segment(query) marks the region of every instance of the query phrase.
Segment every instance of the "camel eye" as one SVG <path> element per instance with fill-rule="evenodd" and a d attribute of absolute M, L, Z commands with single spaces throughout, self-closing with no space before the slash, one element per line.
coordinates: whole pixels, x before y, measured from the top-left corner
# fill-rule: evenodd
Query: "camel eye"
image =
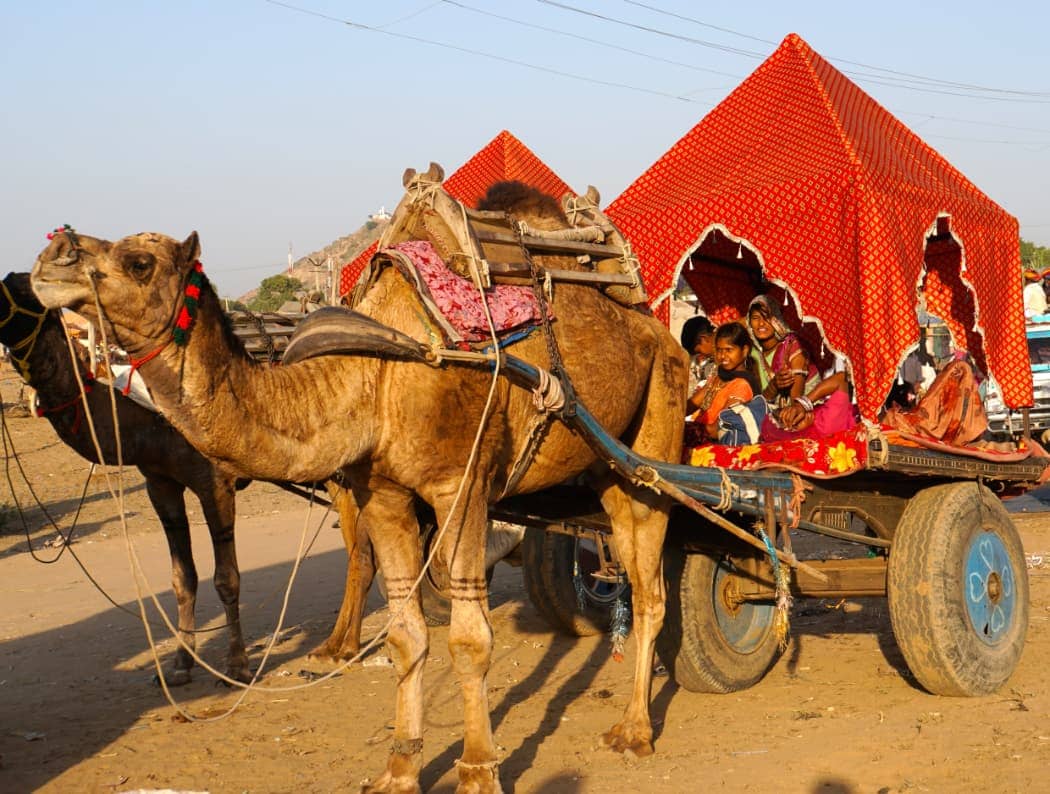
<path fill-rule="evenodd" d="M 149 276 L 153 268 L 154 262 L 154 258 L 150 255 L 131 256 L 125 260 L 125 267 L 131 276 L 139 280 L 144 280 Z"/>

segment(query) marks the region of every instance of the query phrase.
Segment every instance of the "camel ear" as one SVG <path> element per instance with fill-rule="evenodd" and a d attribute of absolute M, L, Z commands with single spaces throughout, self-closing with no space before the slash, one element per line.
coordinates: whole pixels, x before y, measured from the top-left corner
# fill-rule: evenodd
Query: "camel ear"
<path fill-rule="evenodd" d="M 407 189 L 412 181 L 415 177 L 416 173 L 415 169 L 411 168 L 406 168 L 402 176 L 403 186 Z"/>
<path fill-rule="evenodd" d="M 596 207 L 596 208 L 600 206 L 600 194 L 597 188 L 592 185 L 589 185 L 585 195 L 592 205 Z"/>
<path fill-rule="evenodd" d="M 194 231 L 180 244 L 180 258 L 179 265 L 180 269 L 187 269 L 199 260 L 201 252 L 198 233 Z"/>
<path fill-rule="evenodd" d="M 444 170 L 440 165 L 432 161 L 431 160 L 426 176 L 429 181 L 433 182 L 442 183 L 444 180 Z"/>

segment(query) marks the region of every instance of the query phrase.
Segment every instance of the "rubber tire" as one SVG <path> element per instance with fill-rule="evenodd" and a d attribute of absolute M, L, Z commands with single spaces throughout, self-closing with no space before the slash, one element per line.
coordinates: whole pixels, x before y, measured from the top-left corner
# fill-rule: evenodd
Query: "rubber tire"
<path fill-rule="evenodd" d="M 1022 655 L 1028 624 L 1029 592 L 1026 562 L 1020 538 L 1004 506 L 987 488 L 968 482 L 935 486 L 922 491 L 909 500 L 893 538 L 888 565 L 888 606 L 896 641 L 912 674 L 921 686 L 933 694 L 949 696 L 979 696 L 994 693 L 1008 681 Z M 996 629 L 990 616 L 987 622 L 971 618 L 969 604 L 994 606 L 1002 625 Z M 988 596 L 987 580 L 979 579 L 981 570 L 996 571 L 998 599 Z M 975 598 L 971 586 L 974 581 L 984 586 Z"/>
<path fill-rule="evenodd" d="M 556 630 L 575 636 L 584 637 L 608 632 L 612 622 L 614 590 L 602 599 L 586 598 L 581 608 L 574 583 L 577 537 L 530 527 L 526 529 L 522 543 L 522 568 L 524 585 L 530 600 L 544 619 Z"/>
<path fill-rule="evenodd" d="M 735 613 L 724 604 L 717 591 L 720 583 L 732 569 L 732 564 L 721 557 L 702 553 L 686 553 L 677 545 L 668 545 L 664 555 L 664 574 L 667 593 L 665 620 L 655 643 L 659 657 L 677 683 L 689 691 L 722 694 L 743 690 L 759 682 L 773 666 L 780 654 L 774 627 L 775 607 L 772 602 L 746 602 L 736 607 Z"/>

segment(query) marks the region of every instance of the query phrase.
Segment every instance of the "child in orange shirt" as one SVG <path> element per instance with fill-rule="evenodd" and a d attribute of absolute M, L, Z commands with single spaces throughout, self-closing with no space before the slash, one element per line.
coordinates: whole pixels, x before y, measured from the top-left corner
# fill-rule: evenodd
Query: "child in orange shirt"
<path fill-rule="evenodd" d="M 689 399 L 688 408 L 692 413 L 689 418 L 708 441 L 718 441 L 718 414 L 726 408 L 749 402 L 760 390 L 758 379 L 753 369 L 754 361 L 751 355 L 752 346 L 750 334 L 740 322 L 732 322 L 720 326 L 715 334 L 714 354 L 717 370 L 702 387 L 698 388 Z"/>

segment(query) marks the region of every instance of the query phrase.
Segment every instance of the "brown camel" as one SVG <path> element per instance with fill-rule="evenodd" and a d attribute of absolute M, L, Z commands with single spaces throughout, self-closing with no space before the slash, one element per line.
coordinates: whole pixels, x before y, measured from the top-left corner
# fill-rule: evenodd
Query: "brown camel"
<path fill-rule="evenodd" d="M 145 479 L 148 496 L 164 528 L 172 560 L 172 578 L 182 639 L 191 648 L 195 647 L 195 606 L 198 578 L 193 558 L 184 494 L 187 487 L 199 499 L 212 539 L 215 562 L 214 584 L 225 610 L 229 640 L 226 674 L 235 680 L 248 681 L 251 675 L 239 620 L 240 579 L 235 550 L 235 487 L 247 485 L 205 458 L 160 415 L 115 390 L 123 463 L 137 466 Z M 0 293 L 0 343 L 14 350 L 14 358 L 25 364 L 18 371 L 36 391 L 40 411 L 52 425 L 61 440 L 89 461 L 99 462 L 82 403 L 63 328 L 55 313 L 47 311 L 32 292 L 28 273 L 11 273 L 4 279 Z M 350 556 L 344 601 L 332 635 L 313 654 L 320 657 L 344 659 L 358 651 L 364 599 L 372 578 L 371 551 L 366 538 L 355 537 L 357 509 L 349 492 L 328 482 L 328 490 L 341 516 L 341 526 Z M 87 406 L 94 423 L 104 463 L 115 466 L 117 459 L 109 386 L 97 382 L 87 387 Z M 192 655 L 180 644 L 166 681 L 175 687 L 191 681 Z M 74 346 L 81 359 L 81 378 L 88 374 L 87 356 L 80 345 Z"/>
<path fill-rule="evenodd" d="M 397 675 L 395 731 L 387 767 L 366 792 L 419 791 L 423 725 L 422 677 L 429 639 L 418 596 L 409 593 L 422 567 L 413 499 L 416 495 L 433 507 L 439 524 L 448 526 L 439 546 L 450 569 L 452 604 L 449 649 L 465 703 L 463 754 L 458 762 L 459 792 L 501 791 L 486 689 L 493 639 L 489 618 L 483 555 L 488 507 L 503 491 L 536 411 L 530 393 L 499 379 L 472 467 L 467 466 L 493 380 L 487 370 L 453 365 L 439 366 L 359 355 L 311 358 L 289 366 L 264 369 L 246 357 L 225 323 L 216 294 L 199 272 L 199 242 L 196 232 L 183 241 L 147 232 L 112 242 L 71 234 L 58 234 L 34 264 L 33 287 L 46 306 L 68 306 L 92 316 L 96 291 L 107 322 L 122 345 L 136 359 L 153 354 L 140 368 L 161 410 L 201 450 L 257 479 L 321 480 L 340 470 L 349 479 L 386 582 L 393 621 L 386 643 Z M 554 290 L 555 336 L 577 394 L 605 428 L 643 455 L 668 460 L 680 454 L 686 362 L 684 353 L 657 320 L 614 303 L 592 288 L 565 283 Z M 556 422 L 511 493 L 536 492 L 591 469 L 603 504 L 612 521 L 618 550 L 632 585 L 637 653 L 633 693 L 622 720 L 603 737 L 612 748 L 645 756 L 653 751 L 649 709 L 654 642 L 663 620 L 662 548 L 669 506 L 663 496 L 610 476 L 583 439 Z M 397 270 L 386 269 L 358 307 L 364 313 L 423 342 L 429 338 L 419 298 Z M 514 346 L 513 354 L 542 368 L 549 365 L 544 335 L 534 334 Z M 533 230 L 568 226 L 555 202 L 540 215 L 523 218 Z M 194 324 L 187 323 L 180 306 L 192 313 L 196 283 L 202 282 Z"/>

